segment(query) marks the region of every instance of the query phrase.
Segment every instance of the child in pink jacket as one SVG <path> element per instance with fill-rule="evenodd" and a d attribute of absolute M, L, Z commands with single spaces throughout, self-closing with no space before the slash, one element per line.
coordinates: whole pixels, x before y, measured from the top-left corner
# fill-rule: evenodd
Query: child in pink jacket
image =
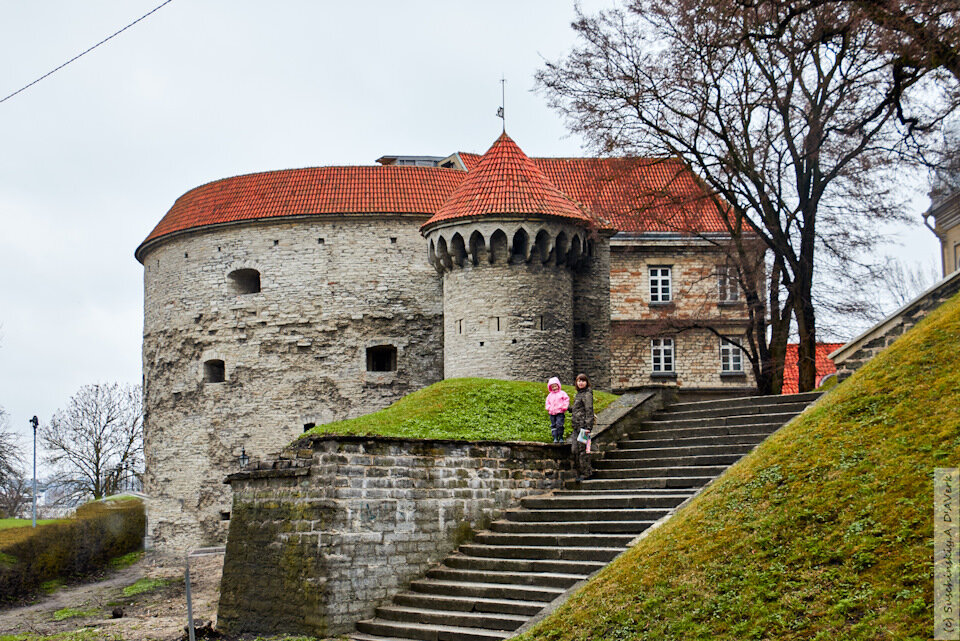
<path fill-rule="evenodd" d="M 563 441 L 565 414 L 569 406 L 569 397 L 566 393 L 562 391 L 559 378 L 553 377 L 548 380 L 548 393 L 545 404 L 545 408 L 550 416 L 551 428 L 554 443 L 559 443 Z"/>

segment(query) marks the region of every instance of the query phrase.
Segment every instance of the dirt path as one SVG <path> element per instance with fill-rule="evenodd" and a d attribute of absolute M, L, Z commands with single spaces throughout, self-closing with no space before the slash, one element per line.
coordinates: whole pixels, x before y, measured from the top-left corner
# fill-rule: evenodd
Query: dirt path
<path fill-rule="evenodd" d="M 183 636 L 187 618 L 183 560 L 148 557 L 125 569 L 112 573 L 101 581 L 63 588 L 31 605 L 0 610 L 0 633 L 35 633 L 44 635 L 87 628 L 98 628 L 108 640 L 113 635 L 129 641 L 175 641 Z M 191 558 L 191 586 L 195 624 L 215 620 L 223 558 L 216 555 Z M 136 595 L 124 595 L 124 589 L 139 582 L 153 588 Z M 55 621 L 54 613 L 67 614 L 67 607 L 79 615 Z M 113 618 L 113 611 L 118 608 L 123 610 L 121 618 Z"/>

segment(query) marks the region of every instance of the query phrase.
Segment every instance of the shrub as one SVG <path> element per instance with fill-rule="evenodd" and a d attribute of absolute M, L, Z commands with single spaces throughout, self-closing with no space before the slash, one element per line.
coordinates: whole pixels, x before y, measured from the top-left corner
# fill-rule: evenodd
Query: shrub
<path fill-rule="evenodd" d="M 122 500 L 118 501 L 88 503 L 78 509 L 74 518 L 38 527 L 32 536 L 0 548 L 5 558 L 12 557 L 16 562 L 0 564 L 0 600 L 10 600 L 28 595 L 37 591 L 42 583 L 59 578 L 74 578 L 90 574 L 107 566 L 111 559 L 141 548 L 146 524 L 144 505 L 138 500 Z"/>

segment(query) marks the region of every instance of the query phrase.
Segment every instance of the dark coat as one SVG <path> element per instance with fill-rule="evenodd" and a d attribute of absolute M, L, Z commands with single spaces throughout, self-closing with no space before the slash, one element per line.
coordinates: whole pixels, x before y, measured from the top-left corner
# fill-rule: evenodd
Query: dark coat
<path fill-rule="evenodd" d="M 588 388 L 582 390 L 578 390 L 572 408 L 572 424 L 575 435 L 581 429 L 592 430 L 594 422 L 594 409 L 592 389 Z"/>

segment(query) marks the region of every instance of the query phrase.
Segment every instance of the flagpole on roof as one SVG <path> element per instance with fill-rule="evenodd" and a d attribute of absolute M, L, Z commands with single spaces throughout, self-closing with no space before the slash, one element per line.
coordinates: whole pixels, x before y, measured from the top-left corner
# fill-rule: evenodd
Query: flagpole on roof
<path fill-rule="evenodd" d="M 503 120 L 503 133 L 505 133 L 505 85 L 506 79 L 502 76 L 500 81 L 501 83 L 502 94 L 501 99 L 501 105 L 497 111 L 497 116 Z"/>

